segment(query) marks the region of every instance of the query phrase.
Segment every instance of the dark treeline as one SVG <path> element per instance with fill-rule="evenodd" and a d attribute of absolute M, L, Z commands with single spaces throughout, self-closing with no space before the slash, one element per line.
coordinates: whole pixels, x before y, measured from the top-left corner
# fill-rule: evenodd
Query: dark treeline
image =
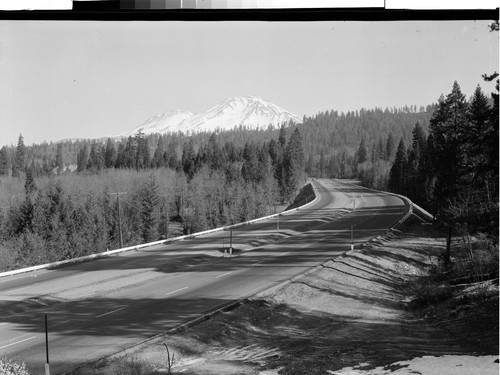
<path fill-rule="evenodd" d="M 77 168 L 72 172 L 64 166 L 62 146 L 57 145 L 56 156 L 47 176 L 38 176 L 33 161 L 27 162 L 27 152 L 22 135 L 10 160 L 11 176 L 0 178 L 0 258 L 5 269 L 71 258 L 119 247 L 121 237 L 124 245 L 149 242 L 183 233 L 187 234 L 243 221 L 273 213 L 277 208 L 291 201 L 304 181 L 304 159 L 301 133 L 296 127 L 288 136 L 287 129 L 281 127 L 277 138 L 263 142 L 249 141 L 239 147 L 229 141 L 221 142 L 215 132 L 197 147 L 193 138 L 186 138 L 179 150 L 169 137 L 156 136 L 157 142 L 153 152 L 149 149 L 150 139 L 141 133 L 122 142 L 115 148 L 112 140 L 103 143 L 82 143 L 77 155 Z"/>
<path fill-rule="evenodd" d="M 469 101 L 461 91 L 459 84 L 455 82 L 451 91 L 446 97 L 442 96 L 432 115 L 428 134 L 418 123 L 413 127 L 411 143 L 400 138 L 397 148 L 394 162 L 391 168 L 388 186 L 391 191 L 405 195 L 423 206 L 440 219 L 466 237 L 466 242 L 470 243 L 470 235 L 478 232 L 487 234 L 498 244 L 498 237 L 499 160 L 498 108 L 498 85 L 490 100 L 478 86 Z"/>
<path fill-rule="evenodd" d="M 363 141 L 366 152 L 366 160 L 371 163 L 381 160 L 393 160 L 395 144 L 402 136 L 407 144 L 411 139 L 411 129 L 417 121 L 427 130 L 433 106 L 422 107 L 410 106 L 410 107 L 386 109 L 364 109 L 340 114 L 333 110 L 323 112 L 311 117 L 304 117 L 303 124 L 289 124 L 290 133 L 298 127 L 302 135 L 308 175 L 319 177 L 356 177 L 358 164 L 365 161 L 362 153 L 358 158 L 358 151 Z M 94 172 L 96 168 L 137 168 L 141 169 L 159 166 L 161 157 L 165 156 L 171 168 L 177 168 L 185 148 L 190 140 L 196 154 L 201 146 L 208 143 L 211 133 L 202 132 L 188 135 L 179 132 L 166 135 L 153 134 L 137 136 L 120 139 L 82 140 L 70 140 L 53 143 L 36 144 L 25 147 L 24 163 L 32 172 L 35 177 L 59 174 L 63 171 L 79 169 Z M 279 137 L 280 129 L 270 126 L 264 130 L 251 130 L 240 127 L 227 131 L 217 133 L 217 138 L 222 147 L 227 144 L 241 150 L 247 142 L 254 142 L 260 144 Z M 11 175 L 16 153 L 16 146 L 5 146 L 0 149 L 0 175 Z M 138 149 L 140 153 L 140 160 L 133 159 Z M 154 165 L 150 163 L 154 159 Z"/>
<path fill-rule="evenodd" d="M 333 110 L 320 113 L 313 117 L 305 117 L 300 129 L 304 137 L 304 148 L 306 156 L 306 170 L 309 176 L 343 178 L 356 178 L 361 180 L 364 185 L 381 189 L 385 189 L 387 185 L 388 174 L 394 158 L 397 139 L 407 140 L 411 139 L 411 129 L 417 121 L 427 130 L 434 106 L 430 105 L 424 108 L 414 106 L 382 110 L 378 108 L 369 110 L 363 109 L 345 114 Z"/>

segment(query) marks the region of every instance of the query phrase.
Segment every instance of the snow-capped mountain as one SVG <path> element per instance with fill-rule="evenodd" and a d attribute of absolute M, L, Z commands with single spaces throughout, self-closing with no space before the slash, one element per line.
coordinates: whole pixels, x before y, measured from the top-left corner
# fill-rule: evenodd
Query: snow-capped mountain
<path fill-rule="evenodd" d="M 145 134 L 177 132 L 177 131 L 186 132 L 212 131 L 219 130 L 229 130 L 241 125 L 251 129 L 265 128 L 269 125 L 279 126 L 284 123 L 291 121 L 298 123 L 302 122 L 301 118 L 286 110 L 259 97 L 252 96 L 242 97 L 228 98 L 205 112 L 199 114 L 183 111 L 166 112 L 155 116 L 149 119 L 141 125 L 121 135 L 122 136 L 130 136 L 142 129 Z"/>
<path fill-rule="evenodd" d="M 157 115 L 149 119 L 139 126 L 127 132 L 122 134 L 121 136 L 126 137 L 133 135 L 140 130 L 146 134 L 161 133 L 176 132 L 178 129 L 180 124 L 185 121 L 194 116 L 194 114 L 190 112 L 186 111 L 168 111 Z"/>

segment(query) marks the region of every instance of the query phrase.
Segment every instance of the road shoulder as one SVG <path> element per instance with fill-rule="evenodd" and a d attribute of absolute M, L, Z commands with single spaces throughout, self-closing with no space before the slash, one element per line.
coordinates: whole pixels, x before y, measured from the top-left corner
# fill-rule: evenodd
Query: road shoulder
<path fill-rule="evenodd" d="M 127 374 L 126 369 L 142 365 L 145 373 L 158 373 L 166 370 L 166 343 L 175 355 L 173 373 L 196 374 L 231 374 L 238 373 L 267 375 L 278 374 L 409 374 L 422 369 L 433 369 L 431 373 L 471 373 L 471 368 L 481 370 L 483 374 L 498 374 L 497 353 L 477 353 L 457 337 L 409 308 L 413 291 L 412 284 L 425 276 L 436 262 L 444 246 L 443 240 L 429 235 L 424 226 L 415 225 L 403 232 L 394 230 L 357 249 L 325 263 L 319 268 L 303 277 L 259 295 L 231 311 L 223 312 L 204 322 L 172 336 L 158 338 L 155 342 L 117 360 L 95 364 L 79 374 L 102 374 L 119 371 Z"/>

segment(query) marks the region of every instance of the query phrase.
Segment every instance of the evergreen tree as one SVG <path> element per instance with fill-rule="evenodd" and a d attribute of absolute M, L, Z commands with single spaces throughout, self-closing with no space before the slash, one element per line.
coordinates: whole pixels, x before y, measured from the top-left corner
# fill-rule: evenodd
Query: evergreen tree
<path fill-rule="evenodd" d="M 24 189 L 25 189 L 25 194 L 27 195 L 29 195 L 38 189 L 37 188 L 35 181 L 33 177 L 33 173 L 31 168 L 29 169 L 28 169 L 26 173 Z"/>
<path fill-rule="evenodd" d="M 168 159 L 169 161 L 168 153 L 166 153 L 165 148 L 164 141 L 164 137 L 160 135 L 151 163 L 152 168 L 159 168 L 163 166 L 168 166 Z"/>
<path fill-rule="evenodd" d="M 109 138 L 108 138 L 106 143 L 105 156 L 105 168 L 111 168 L 115 165 L 116 157 L 116 152 L 113 141 Z"/>
<path fill-rule="evenodd" d="M 417 122 L 414 127 L 412 131 L 412 147 L 416 155 L 417 161 L 418 161 L 423 154 L 426 153 L 426 135 L 421 125 Z"/>
<path fill-rule="evenodd" d="M 322 152 L 318 163 L 318 174 L 320 178 L 324 178 L 326 177 L 325 172 L 326 161 L 325 160 L 325 156 Z"/>
<path fill-rule="evenodd" d="M 137 168 L 137 144 L 136 139 L 130 136 L 129 136 L 126 143 L 123 154 L 123 163 L 124 167 L 129 168 Z"/>
<path fill-rule="evenodd" d="M 307 164 L 306 168 L 306 172 L 308 176 L 314 176 L 314 157 L 312 154 L 308 154 Z"/>
<path fill-rule="evenodd" d="M 385 160 L 391 160 L 392 158 L 394 147 L 394 142 L 391 132 L 388 136 L 386 143 L 386 149 L 385 156 Z"/>
<path fill-rule="evenodd" d="M 300 186 L 304 178 L 305 161 L 302 141 L 302 137 L 298 128 L 296 128 L 290 137 L 290 138 L 285 151 L 284 163 L 286 187 L 286 197 L 288 200 L 292 199 L 295 192 Z"/>
<path fill-rule="evenodd" d="M 278 143 L 283 150 L 285 149 L 286 141 L 286 129 L 284 124 L 283 124 L 280 129 L 278 140 Z"/>
<path fill-rule="evenodd" d="M 105 165 L 105 161 L 106 147 L 102 144 L 101 144 L 98 149 L 98 170 L 100 171 L 104 169 L 106 164 Z"/>
<path fill-rule="evenodd" d="M 87 168 L 88 160 L 88 148 L 87 144 L 83 144 L 85 145 L 79 150 L 77 157 L 77 170 L 78 172 L 82 172 Z"/>
<path fill-rule="evenodd" d="M 194 149 L 193 139 L 190 137 L 189 141 L 185 142 L 183 147 L 182 156 L 182 168 L 184 172 L 188 177 L 190 179 L 194 177 L 195 171 L 195 159 L 196 157 Z"/>
<path fill-rule="evenodd" d="M 258 152 L 256 146 L 254 142 L 247 142 L 244 147 L 243 155 L 244 161 L 242 168 L 242 176 L 246 182 L 254 182 L 254 183 L 258 182 L 258 177 L 259 173 L 258 169 L 259 167 Z"/>
<path fill-rule="evenodd" d="M 24 171 L 25 167 L 26 149 L 23 136 L 20 133 L 18 140 L 13 167 L 13 171 L 12 176 L 15 177 L 19 177 L 20 173 Z"/>
<path fill-rule="evenodd" d="M 176 169 L 177 170 L 179 168 L 180 164 L 179 158 L 177 152 L 177 141 L 173 139 L 172 139 L 168 142 L 166 151 L 168 155 L 168 164 L 167 166 L 172 169 Z"/>
<path fill-rule="evenodd" d="M 212 133 L 209 139 L 207 147 L 207 156 L 210 169 L 214 171 L 220 170 L 224 166 L 226 157 L 224 150 L 219 146 L 216 135 L 215 133 Z"/>
<path fill-rule="evenodd" d="M 406 148 L 403 139 L 401 139 L 398 146 L 394 162 L 389 174 L 389 181 L 388 183 L 390 191 L 401 194 L 405 194 L 404 189 L 406 185 L 406 173 L 407 159 Z"/>
<path fill-rule="evenodd" d="M 124 143 L 119 143 L 117 148 L 116 157 L 114 165 L 115 168 L 127 168 L 125 150 L 126 147 Z"/>
<path fill-rule="evenodd" d="M 32 231 L 33 220 L 34 216 L 34 206 L 30 195 L 26 195 L 26 196 L 19 209 L 19 218 L 16 224 L 17 228 L 15 233 L 18 234 L 27 231 Z"/>
<path fill-rule="evenodd" d="M 491 110 L 488 99 L 484 94 L 478 85 L 472 97 L 469 108 L 469 117 L 470 125 L 467 129 L 465 136 L 469 141 L 466 146 L 466 150 L 468 155 L 467 167 L 469 168 L 469 172 L 476 171 L 483 175 L 488 169 L 488 162 L 491 144 L 490 137 L 494 136 L 493 126 L 490 122 Z M 495 139 L 496 150 L 498 150 L 498 143 Z"/>
<path fill-rule="evenodd" d="M 161 199 L 160 192 L 160 187 L 154 174 L 150 174 L 148 179 L 144 184 L 141 193 L 141 204 L 142 238 L 144 242 L 152 242 L 158 238 L 158 222 L 159 224 L 158 208 Z"/>
<path fill-rule="evenodd" d="M 63 173 L 64 169 L 63 153 L 62 148 L 62 143 L 58 143 L 57 146 L 55 163 L 56 173 L 59 175 Z"/>
<path fill-rule="evenodd" d="M 284 156 L 284 151 L 279 141 L 271 140 L 269 143 L 269 153 L 271 160 L 271 164 L 273 169 L 273 173 L 274 177 L 277 182 L 280 196 L 283 199 L 285 195 L 286 183 L 285 179 Z M 284 132 L 284 127 L 282 127 L 282 132 Z"/>
<path fill-rule="evenodd" d="M 52 169 L 51 164 L 52 166 L 51 160 L 46 156 L 48 155 L 44 155 L 42 160 L 43 165 L 42 166 L 43 174 L 47 176 L 53 175 L 52 174 Z"/>
<path fill-rule="evenodd" d="M 102 166 L 100 154 L 99 156 L 99 146 L 96 142 L 92 142 L 91 148 L 89 156 L 87 163 L 86 170 L 87 168 L 90 172 L 95 173 L 99 172 Z"/>
<path fill-rule="evenodd" d="M 384 142 L 381 136 L 379 136 L 379 138 L 376 149 L 376 158 L 379 160 L 386 160 L 386 150 L 384 144 Z"/>
<path fill-rule="evenodd" d="M 10 169 L 9 164 L 9 160 L 8 151 L 6 146 L 3 146 L 0 150 L 0 175 L 8 175 Z"/>
<path fill-rule="evenodd" d="M 465 172 L 466 162 L 466 152 L 464 152 L 467 144 L 466 137 L 468 125 L 468 104 L 457 82 L 455 81 L 451 92 L 445 99 L 440 98 L 438 106 L 433 115 L 430 122 L 430 129 L 433 136 L 433 160 L 440 161 L 434 164 L 436 179 L 436 202 L 438 209 L 445 203 L 445 200 L 455 196 L 458 192 L 461 178 Z"/>
<path fill-rule="evenodd" d="M 135 142 L 137 146 L 136 161 L 136 169 L 145 169 L 150 167 L 151 161 L 150 156 L 149 143 L 143 132 L 139 130 L 135 137 Z"/>
<path fill-rule="evenodd" d="M 357 163 L 360 164 L 365 163 L 363 162 L 367 161 L 367 152 L 364 139 L 362 139 L 359 145 L 359 147 L 357 151 L 357 157 L 358 155 Z"/>

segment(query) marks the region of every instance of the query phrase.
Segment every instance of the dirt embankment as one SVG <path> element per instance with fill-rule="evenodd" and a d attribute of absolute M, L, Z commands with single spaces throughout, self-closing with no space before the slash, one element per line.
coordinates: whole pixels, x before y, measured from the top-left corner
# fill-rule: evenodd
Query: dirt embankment
<path fill-rule="evenodd" d="M 410 308 L 416 289 L 436 262 L 444 247 L 444 242 L 425 233 L 425 228 L 416 224 L 402 232 L 395 231 L 330 261 L 300 279 L 256 296 L 236 309 L 218 315 L 181 333 L 160 339 L 118 361 L 106 362 L 80 372 L 88 374 L 120 373 L 128 374 L 131 367 L 142 369 L 137 374 L 166 373 L 166 352 L 163 342 L 176 354 L 172 373 L 195 374 L 386 374 L 390 373 L 405 374 L 415 373 L 426 374 L 498 374 L 498 364 L 493 362 L 498 358 L 498 311 L 495 321 L 475 327 L 466 317 L 447 324 L 449 313 L 439 311 L 438 302 L 416 309 Z M 495 319 L 490 310 L 484 319 Z M 484 337 L 483 342 L 478 346 L 477 337 Z M 498 310 L 498 286 L 496 286 L 496 301 Z M 491 333 L 482 336 L 478 330 Z M 469 355 L 484 355 L 477 358 Z M 461 329 L 451 329 L 452 325 Z"/>

